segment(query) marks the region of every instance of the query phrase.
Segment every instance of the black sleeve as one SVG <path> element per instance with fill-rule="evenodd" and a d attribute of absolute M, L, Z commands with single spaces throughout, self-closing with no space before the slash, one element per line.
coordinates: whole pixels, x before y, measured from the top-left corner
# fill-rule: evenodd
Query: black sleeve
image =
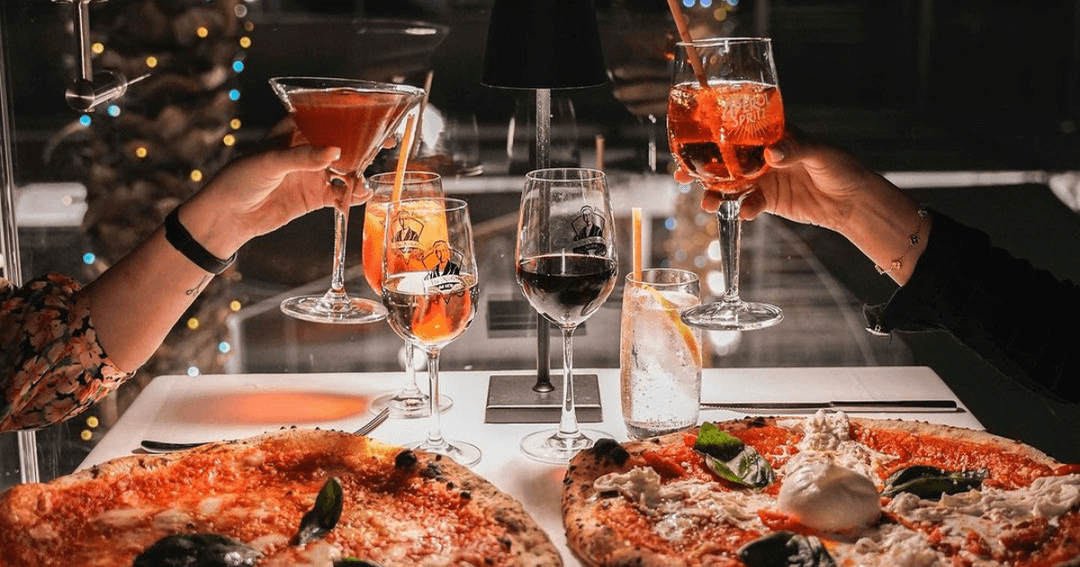
<path fill-rule="evenodd" d="M 1080 403 L 1080 287 L 1070 281 L 1060 281 L 1047 271 L 1035 269 L 1028 261 L 1016 258 L 1003 249 L 992 246 L 987 233 L 967 227 L 944 215 L 934 212 L 930 238 L 909 282 L 897 291 L 886 304 L 865 307 L 865 314 L 871 332 L 881 333 L 943 330 L 1009 377 L 1040 393 L 1061 401 Z"/>

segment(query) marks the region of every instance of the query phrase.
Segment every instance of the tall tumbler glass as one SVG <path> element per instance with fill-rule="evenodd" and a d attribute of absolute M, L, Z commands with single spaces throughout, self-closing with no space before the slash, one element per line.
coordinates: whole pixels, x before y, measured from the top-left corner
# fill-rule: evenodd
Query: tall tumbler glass
<path fill-rule="evenodd" d="M 641 438 L 661 435 L 696 426 L 699 414 L 702 366 L 701 330 L 684 324 L 680 316 L 683 310 L 700 304 L 700 284 L 697 274 L 686 270 L 670 268 L 643 269 L 637 279 L 633 273 L 627 274 L 624 287 L 620 331 L 620 387 L 623 419 L 630 437 Z"/>

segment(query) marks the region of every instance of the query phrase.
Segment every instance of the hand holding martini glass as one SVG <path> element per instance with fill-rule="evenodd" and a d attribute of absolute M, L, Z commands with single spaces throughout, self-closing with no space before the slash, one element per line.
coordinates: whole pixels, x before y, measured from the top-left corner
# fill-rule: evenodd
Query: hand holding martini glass
<path fill-rule="evenodd" d="M 410 109 L 422 99 L 424 90 L 409 86 L 348 79 L 311 77 L 278 77 L 270 80 L 271 86 L 291 114 L 301 135 L 311 144 L 322 146 L 334 146 L 341 149 L 341 157 L 326 169 L 328 188 L 336 194 L 334 263 L 329 290 L 325 294 L 294 297 L 282 301 L 281 308 L 286 314 L 304 320 L 325 323 L 365 323 L 378 321 L 386 318 L 386 310 L 380 303 L 348 296 L 344 287 L 344 272 L 348 211 L 355 189 L 364 189 L 363 172 Z"/>

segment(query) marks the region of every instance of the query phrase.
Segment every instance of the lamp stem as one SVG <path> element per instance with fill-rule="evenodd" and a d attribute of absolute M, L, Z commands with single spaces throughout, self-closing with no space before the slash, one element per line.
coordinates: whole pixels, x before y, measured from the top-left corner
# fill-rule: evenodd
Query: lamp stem
<path fill-rule="evenodd" d="M 549 167 L 550 159 L 549 160 L 551 133 L 551 93 L 550 89 L 538 89 L 536 92 L 536 169 L 541 169 Z"/>
<path fill-rule="evenodd" d="M 536 158 L 535 169 L 548 168 L 549 162 L 551 115 L 551 94 L 550 89 L 536 89 Z M 537 380 L 532 389 L 539 393 L 546 393 L 555 390 L 550 378 L 550 324 L 538 312 L 537 317 Z"/>

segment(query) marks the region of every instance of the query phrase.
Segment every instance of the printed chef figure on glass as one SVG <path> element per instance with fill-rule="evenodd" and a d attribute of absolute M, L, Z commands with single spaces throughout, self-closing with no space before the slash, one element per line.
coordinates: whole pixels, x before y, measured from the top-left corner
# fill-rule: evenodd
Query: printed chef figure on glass
<path fill-rule="evenodd" d="M 463 290 L 465 287 L 460 276 L 461 253 L 452 249 L 445 239 L 437 239 L 425 250 L 422 243 L 425 226 L 423 218 L 406 213 L 395 220 L 392 242 L 394 249 L 400 254 L 395 256 L 408 270 L 425 271 L 424 286 L 426 290 L 444 293 Z"/>
<path fill-rule="evenodd" d="M 460 253 L 453 251 L 446 241 L 440 240 L 435 242 L 428 256 L 429 261 L 425 263 L 433 265 L 429 270 L 428 285 L 436 286 L 445 291 L 451 290 L 459 284 L 460 276 Z"/>
<path fill-rule="evenodd" d="M 586 205 L 581 208 L 579 218 L 572 222 L 572 226 L 575 232 L 575 244 L 574 251 L 581 254 L 601 256 L 606 255 L 606 241 L 604 237 L 604 224 L 605 220 L 602 215 L 595 212 L 592 206 Z"/>
<path fill-rule="evenodd" d="M 397 249 L 403 252 L 403 257 L 409 257 L 410 253 L 420 248 L 420 237 L 424 227 L 423 222 L 419 219 L 410 215 L 404 215 L 397 219 L 394 228 L 394 235 L 392 241 Z"/>

